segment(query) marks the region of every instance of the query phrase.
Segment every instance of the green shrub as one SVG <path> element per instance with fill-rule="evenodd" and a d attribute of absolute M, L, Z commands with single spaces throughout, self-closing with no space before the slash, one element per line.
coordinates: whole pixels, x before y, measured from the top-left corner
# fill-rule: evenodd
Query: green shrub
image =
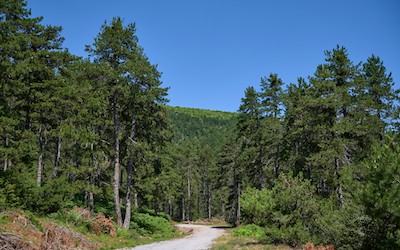
<path fill-rule="evenodd" d="M 241 197 L 242 213 L 245 222 L 254 223 L 265 228 L 265 234 L 259 238 L 262 242 L 270 244 L 277 244 L 282 243 L 297 247 L 302 245 L 309 241 L 315 244 L 334 244 L 337 249 L 363 249 L 366 242 L 371 241 L 371 239 L 366 240 L 370 228 L 371 232 L 371 238 L 376 237 L 373 233 L 379 228 L 374 222 L 365 212 L 364 206 L 356 202 L 346 193 L 346 201 L 344 205 L 340 206 L 335 198 L 322 198 L 315 193 L 315 189 L 308 180 L 304 180 L 302 176 L 294 177 L 282 175 L 276 181 L 274 187 L 270 190 L 261 190 L 249 189 L 244 192 Z M 390 235 L 384 237 L 391 239 L 398 239 L 394 232 Z M 392 240 L 389 246 L 395 246 L 394 240 Z M 347 174 L 343 173 L 343 177 L 348 178 Z"/>
<path fill-rule="evenodd" d="M 275 206 L 273 198 L 272 191 L 267 189 L 262 190 L 258 190 L 251 188 L 244 190 L 240 200 L 242 216 L 245 223 L 256 224 L 262 226 L 266 225 L 270 223 L 272 218 L 272 212 Z"/>
<path fill-rule="evenodd" d="M 315 220 L 315 228 L 318 230 L 316 235 L 319 239 L 313 242 L 324 244 L 334 244 L 338 250 L 343 249 L 361 249 L 361 247 L 365 238 L 364 225 L 369 224 L 369 218 L 364 214 L 363 207 L 356 204 L 349 199 L 343 206 L 337 206 L 335 200 L 331 199 L 323 199 L 320 203 L 320 210 Z"/>
<path fill-rule="evenodd" d="M 242 214 L 245 222 L 253 223 L 265 227 L 265 235 L 261 237 L 262 241 L 268 243 L 281 243 L 288 244 L 292 246 L 300 246 L 305 243 L 314 239 L 313 235 L 318 233 L 315 227 L 314 222 L 319 210 L 319 205 L 318 200 L 314 192 L 314 188 L 308 180 L 304 180 L 302 176 L 292 177 L 289 175 L 281 175 L 276 181 L 274 187 L 270 190 L 262 190 L 248 189 L 243 193 L 241 198 Z"/>
<path fill-rule="evenodd" d="M 150 214 L 141 213 L 137 213 L 132 215 L 132 223 L 131 227 L 135 229 L 140 233 L 143 235 L 153 235 L 158 234 L 164 236 L 164 237 L 176 235 L 177 231 L 171 224 L 168 220 L 162 217 L 154 216 L 148 215 Z"/>
<path fill-rule="evenodd" d="M 283 227 L 278 228 L 278 227 L 274 225 L 266 228 L 264 236 L 260 237 L 260 242 L 268 244 L 272 244 L 284 243 L 294 247 L 301 245 L 309 241 L 312 241 L 312 237 L 308 229 L 304 228 L 302 222 L 298 221 L 294 224 Z"/>
<path fill-rule="evenodd" d="M 89 232 L 93 231 L 92 228 L 92 223 L 93 219 L 87 214 L 88 213 L 87 209 L 85 214 L 82 214 L 83 208 L 75 207 L 71 209 L 62 209 L 57 212 L 48 215 L 46 216 L 50 218 L 58 221 L 68 226 L 74 226 L 82 232 Z"/>
<path fill-rule="evenodd" d="M 264 235 L 265 234 L 265 230 L 261 227 L 257 225 L 253 224 L 249 224 L 247 225 L 241 226 L 235 229 L 232 233 L 233 236 L 236 237 L 260 237 Z"/>
<path fill-rule="evenodd" d="M 19 206 L 19 202 L 20 200 L 17 194 L 16 185 L 9 182 L 1 177 L 0 178 L 0 211 L 7 209 L 13 208 L 17 208 Z"/>
<path fill-rule="evenodd" d="M 400 228 L 400 151 L 400 145 L 394 138 L 386 137 L 387 142 L 383 145 L 377 144 L 373 148 L 371 157 L 357 166 L 362 171 L 360 175 L 363 181 L 356 197 L 358 202 L 365 208 L 365 214 L 370 218 L 370 222 L 365 224 L 365 232 L 366 236 L 363 244 L 363 248 L 368 249 L 400 249 L 400 241 L 398 237 Z"/>
<path fill-rule="evenodd" d="M 161 217 L 169 221 L 171 221 L 172 220 L 170 216 L 171 215 L 166 214 L 163 212 L 155 212 L 155 210 L 146 208 L 140 208 L 139 211 L 139 213 L 148 214 L 152 216 Z"/>

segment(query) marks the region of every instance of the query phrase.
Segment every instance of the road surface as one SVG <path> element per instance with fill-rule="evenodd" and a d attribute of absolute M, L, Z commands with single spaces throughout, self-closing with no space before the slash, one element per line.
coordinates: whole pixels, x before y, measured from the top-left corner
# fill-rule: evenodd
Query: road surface
<path fill-rule="evenodd" d="M 184 238 L 176 239 L 165 241 L 144 245 L 139 246 L 131 248 L 126 248 L 123 250 L 205 250 L 210 248 L 212 244 L 212 241 L 221 236 L 224 232 L 224 230 L 219 228 L 214 228 L 210 226 L 201 225 L 183 224 L 178 224 L 177 227 L 193 229 L 193 233 L 191 235 Z"/>

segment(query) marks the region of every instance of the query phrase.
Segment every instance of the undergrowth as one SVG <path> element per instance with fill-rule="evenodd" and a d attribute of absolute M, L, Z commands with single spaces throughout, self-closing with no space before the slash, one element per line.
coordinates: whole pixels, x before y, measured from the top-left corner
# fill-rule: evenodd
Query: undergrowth
<path fill-rule="evenodd" d="M 118 228 L 112 220 L 101 213 L 97 214 L 91 214 L 85 209 L 78 207 L 73 208 L 61 210 L 56 213 L 50 214 L 46 216 L 39 216 L 29 212 L 19 211 L 5 211 L 0 214 L 0 245 L 9 247 L 11 249 L 46 249 L 50 246 L 56 245 L 61 249 L 69 249 L 78 247 L 81 249 L 111 249 L 135 246 L 178 236 L 178 231 L 172 224 L 166 216 L 158 216 L 148 213 L 133 213 L 131 227 L 129 230 Z"/>

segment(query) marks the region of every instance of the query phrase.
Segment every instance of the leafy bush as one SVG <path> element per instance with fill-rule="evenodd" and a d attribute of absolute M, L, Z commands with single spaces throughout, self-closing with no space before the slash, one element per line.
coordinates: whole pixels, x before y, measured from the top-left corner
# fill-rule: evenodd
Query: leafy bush
<path fill-rule="evenodd" d="M 92 223 L 93 219 L 90 216 L 90 212 L 82 208 L 74 206 L 76 207 L 68 209 L 67 208 L 59 210 L 59 211 L 48 215 L 49 218 L 56 220 L 67 226 L 73 226 L 80 229 L 80 231 L 85 232 L 93 231 L 92 230 Z"/>
<path fill-rule="evenodd" d="M 258 190 L 251 188 L 244 190 L 240 202 L 242 210 L 242 216 L 245 223 L 256 224 L 262 226 L 266 225 L 270 223 L 272 218 L 272 214 L 275 204 L 273 199 L 272 190 L 268 190 L 266 189 L 262 190 Z"/>
<path fill-rule="evenodd" d="M 233 236 L 238 237 L 259 237 L 264 235 L 265 234 L 265 230 L 261 227 L 257 225 L 253 224 L 249 224 L 247 225 L 241 226 L 235 229 L 232 233 Z"/>
<path fill-rule="evenodd" d="M 162 217 L 154 216 L 148 215 L 150 214 L 141 213 L 137 213 L 132 215 L 132 223 L 131 227 L 135 229 L 140 233 L 143 235 L 155 235 L 160 237 L 164 237 L 171 236 L 175 235 L 177 232 L 176 228 L 172 226 L 170 222 L 166 219 Z"/>
<path fill-rule="evenodd" d="M 11 183 L 4 179 L 0 177 L 0 211 L 7 209 L 19 207 L 19 198 L 17 195 L 16 185 Z"/>
<path fill-rule="evenodd" d="M 17 171 L 13 171 L 10 169 L 6 171 L 0 171 L 0 211 L 12 208 L 17 208 L 21 209 L 25 208 L 26 204 L 30 201 L 35 199 L 32 190 L 36 187 L 35 183 L 31 181 L 30 173 L 27 171 L 20 173 Z"/>
<path fill-rule="evenodd" d="M 242 214 L 245 222 L 252 223 L 265 227 L 265 234 L 259 238 L 263 243 L 282 243 L 294 246 L 300 246 L 308 242 L 312 242 L 316 244 L 334 244 L 337 249 L 371 249 L 372 243 L 367 248 L 365 244 L 378 236 L 373 233 L 380 232 L 378 229 L 387 228 L 379 224 L 375 224 L 377 220 L 370 216 L 365 211 L 365 205 L 355 202 L 353 198 L 347 192 L 345 205 L 340 206 L 335 198 L 322 198 L 315 193 L 314 188 L 308 180 L 304 180 L 301 175 L 297 177 L 293 177 L 286 175 L 281 175 L 276 181 L 274 187 L 270 190 L 263 190 L 247 189 L 241 196 Z M 387 237 L 388 241 L 381 243 L 390 248 L 397 246 L 394 239 L 399 232 L 395 231 L 391 231 L 388 235 L 380 234 L 381 239 Z M 343 178 L 349 178 L 348 173 L 342 172 Z M 368 188 L 360 189 L 362 193 L 368 191 Z M 395 225 L 397 216 L 393 221 L 391 225 Z M 370 211 L 377 207 L 371 205 Z M 393 212 L 398 210 L 393 207 Z M 352 190 L 356 193 L 361 192 Z"/>
<path fill-rule="evenodd" d="M 266 227 L 264 236 L 260 237 L 260 241 L 267 244 L 276 243 L 284 243 L 293 246 L 298 246 L 303 244 L 311 239 L 311 235 L 310 231 L 304 228 L 304 224 L 297 220 L 296 223 L 285 226 L 280 228 L 275 225 L 269 226 L 271 227 Z"/>
<path fill-rule="evenodd" d="M 400 145 L 392 138 L 387 137 L 388 142 L 384 145 L 374 145 L 373 152 L 370 158 L 362 163 L 358 167 L 362 169 L 361 178 L 364 180 L 361 184 L 357 197 L 359 202 L 365 209 L 365 213 L 371 220 L 365 227 L 366 238 L 363 244 L 363 248 L 368 249 L 400 249 L 400 242 L 399 238 L 400 228 L 400 161 Z"/>
<path fill-rule="evenodd" d="M 260 226 L 266 226 L 266 236 L 262 237 L 264 242 L 275 243 L 283 243 L 295 246 L 301 245 L 311 240 L 315 226 L 313 222 L 319 210 L 319 204 L 314 192 L 314 188 L 308 180 L 304 180 L 302 176 L 294 177 L 286 175 L 281 175 L 275 183 L 273 190 L 261 190 L 249 189 L 244 192 L 241 197 L 242 215 L 246 222 L 254 223 Z"/>
<path fill-rule="evenodd" d="M 320 210 L 315 221 L 315 227 L 319 230 L 317 231 L 318 241 L 313 241 L 324 244 L 334 244 L 337 249 L 361 249 L 361 247 L 365 238 L 364 225 L 369 224 L 369 218 L 364 214 L 363 207 L 356 204 L 349 199 L 343 206 L 337 206 L 334 200 L 330 199 L 323 199 L 320 203 Z"/>
<path fill-rule="evenodd" d="M 169 221 L 171 221 L 172 220 L 170 216 L 171 215 L 166 214 L 163 212 L 156 212 L 152 209 L 144 208 L 140 208 L 139 211 L 139 213 L 147 214 L 152 216 L 161 217 Z"/>

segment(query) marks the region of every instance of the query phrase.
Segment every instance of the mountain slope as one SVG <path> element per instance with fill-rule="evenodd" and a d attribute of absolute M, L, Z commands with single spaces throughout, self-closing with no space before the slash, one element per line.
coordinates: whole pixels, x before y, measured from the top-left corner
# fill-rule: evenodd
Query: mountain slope
<path fill-rule="evenodd" d="M 208 110 L 193 108 L 187 108 L 167 106 L 167 115 L 171 122 L 175 141 L 179 141 L 187 139 L 197 141 L 203 146 L 207 145 L 213 148 L 219 148 L 227 136 L 234 131 L 237 120 L 237 114 L 232 112 L 228 112 Z"/>

